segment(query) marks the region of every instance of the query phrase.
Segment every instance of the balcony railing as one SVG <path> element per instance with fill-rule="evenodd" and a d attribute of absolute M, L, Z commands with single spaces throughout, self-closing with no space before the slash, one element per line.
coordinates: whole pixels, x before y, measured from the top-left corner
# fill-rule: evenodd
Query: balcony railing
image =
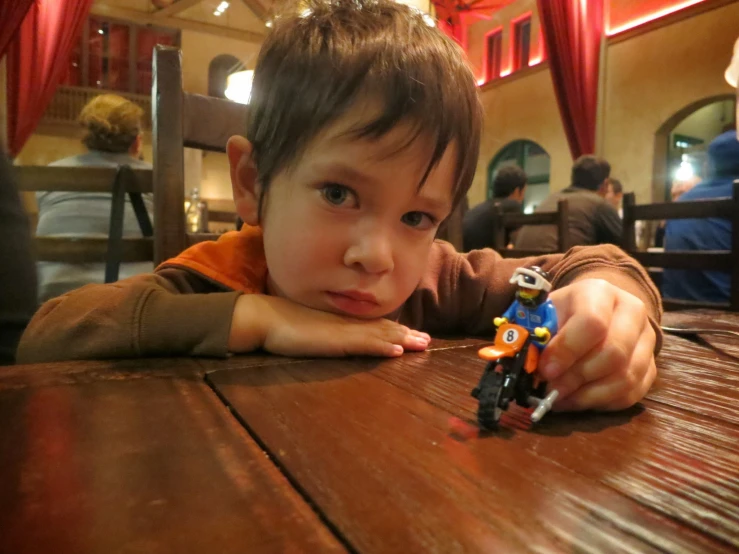
<path fill-rule="evenodd" d="M 143 125 L 145 130 L 151 130 L 151 101 L 150 96 L 123 92 L 102 90 L 97 88 L 92 88 L 68 86 L 59 86 L 46 110 L 42 119 L 42 123 L 63 124 L 75 124 L 82 109 L 89 101 L 100 94 L 113 93 L 128 99 L 141 107 L 145 112 Z"/>

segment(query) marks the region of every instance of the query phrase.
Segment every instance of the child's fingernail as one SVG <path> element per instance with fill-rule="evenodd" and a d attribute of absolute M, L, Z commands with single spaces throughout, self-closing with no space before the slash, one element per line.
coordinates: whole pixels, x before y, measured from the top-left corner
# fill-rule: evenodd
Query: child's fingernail
<path fill-rule="evenodd" d="M 429 339 L 422 337 L 413 337 L 414 342 L 419 345 L 424 347 L 428 345 L 429 341 Z"/>
<path fill-rule="evenodd" d="M 403 348 L 401 345 L 393 345 L 392 353 L 395 355 L 399 355 L 403 354 L 404 349 Z"/>

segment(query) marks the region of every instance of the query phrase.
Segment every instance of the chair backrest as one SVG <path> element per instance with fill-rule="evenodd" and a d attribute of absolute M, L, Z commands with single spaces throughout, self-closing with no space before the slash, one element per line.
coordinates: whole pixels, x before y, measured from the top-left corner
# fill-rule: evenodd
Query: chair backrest
<path fill-rule="evenodd" d="M 60 192 L 111 193 L 119 171 L 117 167 L 71 167 L 49 166 L 15 166 L 19 190 L 27 192 L 42 192 L 49 191 Z M 34 242 L 36 258 L 40 261 L 79 263 L 105 262 L 109 252 L 109 241 L 105 238 L 44 237 L 35 237 Z M 120 262 L 153 261 L 153 246 L 151 238 L 122 239 Z M 151 170 L 141 169 L 133 169 L 120 174 L 124 180 L 123 185 L 126 193 L 151 193 L 153 189 L 153 176 Z"/>
<path fill-rule="evenodd" d="M 186 235 L 184 208 L 178 212 L 166 210 L 167 205 L 184 206 L 184 147 L 188 147 L 217 152 L 225 152 L 227 139 L 234 135 L 244 134 L 248 112 L 247 106 L 222 99 L 187 93 L 182 89 L 182 58 L 180 49 L 159 45 L 155 47 L 153 62 L 152 113 L 152 138 L 154 175 L 153 180 L 155 220 L 162 231 L 153 244 L 155 259 L 160 262 L 178 254 L 188 246 L 194 243 L 217 238 L 215 234 Z"/>
<path fill-rule="evenodd" d="M 493 241 L 494 249 L 506 258 L 519 258 L 553 253 L 551 251 L 534 249 L 508 249 L 505 243 L 506 232 L 524 226 L 532 226 L 555 225 L 557 229 L 557 252 L 566 252 L 569 248 L 569 209 L 567 200 L 559 200 L 556 212 L 539 212 L 531 214 L 515 213 L 504 213 L 500 206 L 496 206 L 496 212 Z"/>
<path fill-rule="evenodd" d="M 644 205 L 636 205 L 634 193 L 625 194 L 623 200 L 623 249 L 646 268 L 661 268 L 727 271 L 731 274 L 730 304 L 720 304 L 668 299 L 664 300 L 665 309 L 706 308 L 728 309 L 734 311 L 739 311 L 739 223 L 739 180 L 733 184 L 732 198 L 686 202 L 659 203 Z M 726 218 L 732 221 L 732 241 L 731 251 L 685 251 L 645 252 L 637 250 L 634 222 L 642 220 L 696 219 L 699 218 Z"/>

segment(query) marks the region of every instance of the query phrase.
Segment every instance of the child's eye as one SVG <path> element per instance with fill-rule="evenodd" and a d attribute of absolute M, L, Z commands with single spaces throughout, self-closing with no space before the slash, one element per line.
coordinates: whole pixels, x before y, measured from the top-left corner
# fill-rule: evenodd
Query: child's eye
<path fill-rule="evenodd" d="M 424 230 L 429 229 L 435 226 L 436 222 L 435 218 L 429 214 L 417 211 L 409 212 L 403 215 L 401 219 L 403 223 L 411 227 Z"/>
<path fill-rule="evenodd" d="M 345 205 L 348 200 L 354 200 L 353 205 L 357 205 L 355 193 L 352 190 L 345 186 L 337 184 L 329 184 L 322 187 L 321 192 L 324 199 L 332 205 L 341 206 Z"/>

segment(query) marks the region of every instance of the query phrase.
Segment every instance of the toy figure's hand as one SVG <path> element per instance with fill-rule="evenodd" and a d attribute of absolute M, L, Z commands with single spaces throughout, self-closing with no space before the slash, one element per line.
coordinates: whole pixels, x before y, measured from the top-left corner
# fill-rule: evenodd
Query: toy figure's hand
<path fill-rule="evenodd" d="M 493 321 L 494 324 L 496 328 L 499 327 L 504 324 L 508 322 L 507 318 L 503 317 L 495 317 Z"/>
<path fill-rule="evenodd" d="M 395 322 L 385 319 L 363 320 L 312 309 L 279 297 L 251 294 L 239 296 L 234 310 L 228 346 L 230 352 L 248 352 L 261 348 L 273 353 L 291 356 L 314 356 L 337 357 L 353 355 L 385 356 L 390 357 L 399 356 L 405 351 L 421 351 L 426 349 L 430 340 L 429 335 L 408 328 Z"/>
<path fill-rule="evenodd" d="M 534 329 L 534 333 L 537 338 L 542 339 L 540 342 L 544 343 L 548 342 L 551 336 L 550 331 L 545 327 L 537 327 Z"/>
<path fill-rule="evenodd" d="M 654 357 L 656 334 L 649 322 L 646 308 L 641 300 L 606 281 L 595 279 L 584 279 L 554 291 L 550 295 L 558 314 L 560 329 L 542 353 L 539 365 L 541 376 L 549 382 L 549 388 L 559 390 L 560 398 L 554 407 L 560 410 L 583 410 L 587 409 L 618 410 L 632 406 L 646 395 L 657 375 Z"/>

